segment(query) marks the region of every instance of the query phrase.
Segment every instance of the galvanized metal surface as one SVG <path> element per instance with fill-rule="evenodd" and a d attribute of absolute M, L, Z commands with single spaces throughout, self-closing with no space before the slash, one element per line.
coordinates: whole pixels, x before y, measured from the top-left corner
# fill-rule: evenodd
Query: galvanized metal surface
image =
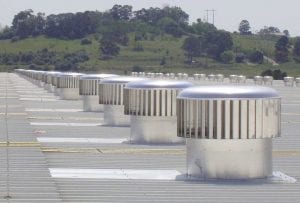
<path fill-rule="evenodd" d="M 47 178 L 42 178 L 43 167 L 32 174 L 23 172 L 37 167 L 35 163 L 45 159 L 48 168 L 89 169 L 135 169 L 139 170 L 152 169 L 158 169 L 177 170 L 185 173 L 185 145 L 131 145 L 127 143 L 118 144 L 59 142 L 40 143 L 41 146 L 32 145 L 38 141 L 32 137 L 73 138 L 103 138 L 129 139 L 130 131 L 129 127 L 110 127 L 106 126 L 84 127 L 38 126 L 28 126 L 29 121 L 42 122 L 73 122 L 81 118 L 90 118 L 80 122 L 92 123 L 91 119 L 103 118 L 103 113 L 59 110 L 60 109 L 80 109 L 82 105 L 81 101 L 67 101 L 57 100 L 53 102 L 42 100 L 51 94 L 46 92 L 38 94 L 39 101 L 18 100 L 20 94 L 16 90 L 26 90 L 26 98 L 33 97 L 33 92 L 41 90 L 29 82 L 22 80 L 11 74 L 10 84 L 14 84 L 14 87 L 8 87 L 8 95 L 4 94 L 6 74 L 0 74 L 0 112 L 14 113 L 8 115 L 11 142 L 26 142 L 31 145 L 30 149 L 21 146 L 7 149 L 14 149 L 18 152 L 6 159 L 5 153 L 1 151 L 1 187 L 1 197 L 5 195 L 6 185 L 2 178 L 7 176 L 5 169 L 6 164 L 5 160 L 9 160 L 14 164 L 10 188 L 18 197 L 11 196 L 10 201 L 1 198 L 0 202 L 59 202 L 59 197 L 65 202 L 226 202 L 279 202 L 299 202 L 300 196 L 300 182 L 293 183 L 250 181 L 203 181 L 197 182 L 162 180 L 127 180 L 49 178 L 49 170 Z M 274 159 L 273 170 L 280 171 L 299 180 L 300 176 L 300 138 L 299 134 L 300 128 L 300 99 L 298 87 L 284 87 L 283 82 L 274 81 L 273 85 L 282 97 L 282 136 L 274 141 L 273 155 Z M 25 108 L 32 108 L 47 109 L 44 111 L 25 111 Z M 4 114 L 0 118 L 0 129 L 3 130 Z M 7 150 L 1 144 L 0 150 Z M 252 85 L 253 81 L 247 80 Z M 21 125 L 24 121 L 27 125 Z M 52 188 L 53 184 L 57 192 Z M 33 175 L 39 177 L 34 179 Z"/>
<path fill-rule="evenodd" d="M 280 136 L 281 101 L 277 92 L 273 89 L 265 87 L 243 86 L 212 86 L 206 87 L 202 86 L 186 88 L 180 93 L 177 99 L 177 110 L 178 136 L 187 138 L 210 139 L 260 139 Z"/>
<path fill-rule="evenodd" d="M 182 139 L 177 137 L 176 132 L 177 125 L 176 118 L 176 97 L 182 89 L 192 86 L 192 83 L 183 81 L 171 80 L 147 80 L 143 81 L 131 82 L 126 85 L 124 91 L 124 104 L 125 114 L 131 115 L 131 130 L 130 141 L 136 143 L 153 143 L 151 144 L 183 143 Z"/>
<path fill-rule="evenodd" d="M 110 74 L 86 74 L 88 75 L 84 75 L 79 78 L 79 94 L 82 95 L 87 95 L 89 96 L 94 95 L 98 95 L 98 84 L 101 80 L 101 79 L 113 77 L 117 76 L 118 75 Z"/>
<path fill-rule="evenodd" d="M 26 113 L 21 113 L 25 111 L 23 104 L 18 97 L 8 100 L 7 95 L 15 93 L 22 88 L 35 88 L 34 86 L 20 78 L 12 74 L 0 73 L 0 84 L 2 97 L 0 100 L 2 107 L 0 111 L 5 114 L 0 115 L 0 193 L 0 202 L 61 202 L 54 180 L 51 178 L 45 158 L 41 150 L 37 147 L 40 144 L 34 145 L 36 141 L 33 131 L 35 130 L 29 124 Z"/>
<path fill-rule="evenodd" d="M 130 82 L 135 81 L 144 80 L 143 78 L 129 77 L 113 77 L 111 78 L 103 79 L 99 84 L 98 88 L 99 94 L 98 92 L 99 98 L 99 104 L 112 105 L 124 105 L 123 94 L 125 85 Z"/>

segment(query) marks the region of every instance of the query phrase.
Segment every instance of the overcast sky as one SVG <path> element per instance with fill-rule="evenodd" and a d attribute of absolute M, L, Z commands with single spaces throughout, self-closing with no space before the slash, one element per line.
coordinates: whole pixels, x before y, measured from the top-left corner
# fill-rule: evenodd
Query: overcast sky
<path fill-rule="evenodd" d="M 116 1 L 110 0 L 0 0 L 0 21 L 1 25 L 10 25 L 14 15 L 20 11 L 27 9 L 32 9 L 36 12 L 44 12 L 46 15 L 67 12 L 75 12 L 89 10 L 95 10 L 104 11 L 109 9 L 115 4 L 119 4 L 123 5 L 127 4 L 133 6 L 133 10 L 137 10 L 142 8 L 157 7 L 162 7 L 165 5 L 181 7 L 184 11 L 188 13 L 190 17 L 190 21 L 193 22 L 198 18 L 206 18 L 206 9 L 215 9 L 215 25 L 220 29 L 224 29 L 230 31 L 234 31 L 238 29 L 238 26 L 241 20 L 245 19 L 249 20 L 252 31 L 258 30 L 264 26 L 273 26 L 277 27 L 281 30 L 288 29 L 292 36 L 300 36 L 300 0 L 286 0 L 282 1 L 278 0 L 130 0 L 120 0 Z M 209 21 L 212 22 L 212 15 L 210 15 Z"/>

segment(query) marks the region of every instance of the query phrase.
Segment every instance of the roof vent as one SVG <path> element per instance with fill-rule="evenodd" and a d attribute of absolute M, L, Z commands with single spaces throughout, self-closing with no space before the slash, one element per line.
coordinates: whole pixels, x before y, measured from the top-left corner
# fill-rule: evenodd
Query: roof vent
<path fill-rule="evenodd" d="M 43 76 L 45 73 L 45 71 L 33 71 L 33 75 L 34 83 L 35 84 L 40 87 L 43 87 L 44 86 L 44 82 L 42 81 L 43 77 Z"/>
<path fill-rule="evenodd" d="M 194 80 L 205 80 L 206 78 L 206 74 L 194 74 L 193 77 L 194 75 Z"/>
<path fill-rule="evenodd" d="M 242 75 L 238 75 L 240 76 L 237 76 L 237 82 L 240 83 L 246 83 L 246 76 Z"/>
<path fill-rule="evenodd" d="M 264 76 L 263 79 L 265 85 L 272 85 L 273 83 L 273 77 L 271 76 Z"/>
<path fill-rule="evenodd" d="M 164 76 L 164 74 L 162 73 L 155 73 L 155 78 L 163 78 Z"/>
<path fill-rule="evenodd" d="M 58 72 L 52 75 L 51 76 L 51 84 L 53 88 L 53 90 L 49 91 L 51 92 L 53 91 L 54 94 L 58 96 L 60 96 L 60 91 L 61 89 L 57 87 L 58 85 L 58 78 L 61 74 L 65 74 L 62 72 Z"/>
<path fill-rule="evenodd" d="M 180 80 L 188 80 L 188 74 L 186 73 L 178 73 L 177 75 L 177 79 Z"/>
<path fill-rule="evenodd" d="M 55 75 L 60 73 L 61 72 L 52 71 L 48 71 L 50 72 L 46 72 L 44 80 L 45 80 L 45 84 L 44 86 L 45 90 L 49 91 L 49 92 L 53 93 L 55 92 L 55 88 L 56 88 L 53 84 L 55 83 L 51 81 L 55 80 L 54 79 L 54 77 Z"/>
<path fill-rule="evenodd" d="M 98 88 L 98 84 L 102 79 L 111 77 L 115 77 L 118 75 L 110 74 L 89 74 L 91 75 L 86 75 L 80 76 L 79 81 L 79 94 L 82 98 L 83 102 L 83 110 L 86 111 L 95 111 L 93 112 L 103 111 L 103 105 L 99 104 Z"/>
<path fill-rule="evenodd" d="M 177 98 L 177 107 L 178 137 L 186 137 L 187 147 L 187 175 L 205 178 L 238 179 L 264 178 L 272 175 L 272 143 L 271 138 L 280 136 L 280 130 L 281 100 L 276 91 L 268 87 L 236 86 L 205 86 L 188 88 L 182 91 Z"/>
<path fill-rule="evenodd" d="M 262 85 L 263 83 L 263 77 L 261 76 L 254 76 L 254 80 L 253 78 L 255 84 L 258 85 Z"/>
<path fill-rule="evenodd" d="M 165 76 L 167 79 L 175 79 L 175 74 L 173 73 L 166 73 Z"/>
<path fill-rule="evenodd" d="M 214 81 L 216 76 L 213 74 L 209 74 L 207 77 L 209 81 Z"/>
<path fill-rule="evenodd" d="M 99 104 L 103 104 L 104 106 L 104 124 L 113 126 L 128 125 L 130 124 L 130 118 L 128 115 L 124 115 L 124 104 L 123 93 L 124 87 L 127 83 L 135 81 L 144 80 L 145 80 L 145 78 L 133 77 L 110 77 L 112 78 L 108 78 L 101 80 L 98 86 L 99 94 Z"/>
<path fill-rule="evenodd" d="M 287 86 L 291 86 L 291 88 L 294 84 L 294 77 L 284 77 L 284 85 Z"/>
<path fill-rule="evenodd" d="M 154 78 L 155 77 L 155 73 L 148 72 L 147 74 L 146 72 L 146 77 L 149 78 Z"/>
<path fill-rule="evenodd" d="M 57 77 L 57 86 L 61 99 L 70 100 L 78 100 L 80 99 L 79 90 L 79 77 L 83 75 L 84 74 L 78 73 L 61 73 L 56 75 Z"/>
<path fill-rule="evenodd" d="M 238 76 L 236 75 L 230 75 L 229 78 L 230 82 L 233 83 L 237 83 L 238 81 Z"/>
<path fill-rule="evenodd" d="M 218 82 L 223 82 L 224 80 L 224 75 L 222 74 L 218 74 L 215 76 L 215 80 Z"/>
<path fill-rule="evenodd" d="M 145 80 L 143 81 L 130 82 L 126 85 L 124 91 L 124 96 L 125 114 L 131 116 L 131 134 L 130 141 L 136 143 L 145 143 L 166 144 L 183 142 L 183 139 L 176 136 L 177 123 L 176 110 L 176 97 L 182 89 L 192 86 L 192 83 L 184 81 L 168 80 Z"/>
<path fill-rule="evenodd" d="M 299 87 L 300 87 L 300 77 L 299 77 L 295 79 L 296 86 Z"/>

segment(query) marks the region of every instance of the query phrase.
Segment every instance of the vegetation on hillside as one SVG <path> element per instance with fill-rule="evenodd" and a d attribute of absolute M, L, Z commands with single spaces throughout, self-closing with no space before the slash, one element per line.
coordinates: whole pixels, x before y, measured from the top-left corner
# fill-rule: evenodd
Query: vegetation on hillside
<path fill-rule="evenodd" d="M 188 14 L 178 7 L 149 8 L 133 11 L 131 5 L 116 5 L 106 12 L 89 11 L 74 13 L 65 13 L 46 16 L 42 13 L 35 14 L 32 10 L 25 10 L 15 15 L 11 27 L 4 28 L 0 34 L 0 69 L 7 67 L 13 68 L 20 67 L 28 67 L 32 69 L 87 71 L 98 71 L 127 72 L 135 69 L 143 71 L 175 72 L 179 71 L 192 72 L 215 72 L 230 73 L 238 70 L 247 75 L 259 74 L 274 64 L 270 63 L 273 58 L 283 68 L 287 67 L 289 74 L 298 74 L 300 70 L 296 68 L 300 55 L 300 40 L 288 37 L 288 31 L 284 30 L 284 36 L 279 36 L 280 30 L 275 27 L 265 27 L 254 35 L 250 30 L 250 23 L 244 19 L 239 26 L 240 33 L 230 33 L 223 30 L 219 30 L 213 25 L 199 19 L 195 22 L 190 24 Z"/>

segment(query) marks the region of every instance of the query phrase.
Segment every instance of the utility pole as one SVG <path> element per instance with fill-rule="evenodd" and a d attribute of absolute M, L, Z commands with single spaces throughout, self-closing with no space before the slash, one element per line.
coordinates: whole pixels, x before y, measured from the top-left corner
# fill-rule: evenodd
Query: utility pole
<path fill-rule="evenodd" d="M 209 13 L 212 13 L 212 23 L 214 26 L 215 20 L 215 14 L 216 10 L 212 9 L 210 10 L 205 10 L 206 12 L 206 22 L 209 22 Z"/>
<path fill-rule="evenodd" d="M 206 12 L 206 21 L 208 24 L 209 18 L 209 10 L 205 10 Z"/>
<path fill-rule="evenodd" d="M 212 9 L 211 12 L 212 10 L 213 18 L 213 26 L 215 22 L 215 11 L 217 10 Z"/>

